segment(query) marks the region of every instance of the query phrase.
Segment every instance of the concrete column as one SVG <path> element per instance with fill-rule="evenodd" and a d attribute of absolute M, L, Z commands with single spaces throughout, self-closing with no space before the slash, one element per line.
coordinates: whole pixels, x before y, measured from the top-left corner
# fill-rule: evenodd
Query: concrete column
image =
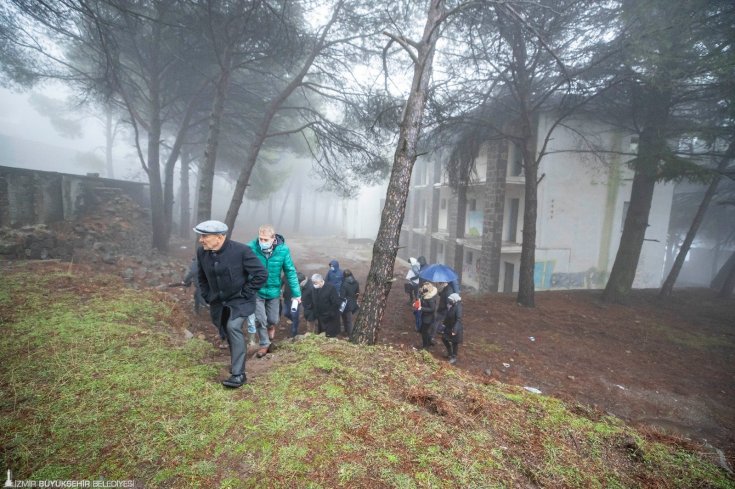
<path fill-rule="evenodd" d="M 482 248 L 479 265 L 479 284 L 481 292 L 497 292 L 499 283 L 505 196 L 506 179 L 508 155 L 508 141 L 502 140 L 488 143 L 488 159 L 484 197 L 483 231 L 482 242 Z"/>

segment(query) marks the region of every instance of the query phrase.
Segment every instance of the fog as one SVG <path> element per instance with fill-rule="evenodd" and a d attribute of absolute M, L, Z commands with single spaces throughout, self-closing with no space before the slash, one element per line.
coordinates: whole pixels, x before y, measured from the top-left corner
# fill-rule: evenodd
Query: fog
<path fill-rule="evenodd" d="M 377 233 L 381 207 L 385 194 L 385 185 L 364 188 L 352 198 L 343 198 L 321 188 L 325 182 L 314 173 L 310 159 L 285 151 L 273 158 L 279 162 L 275 171 L 277 186 L 269 197 L 261 200 L 249 199 L 246 193 L 235 228 L 234 238 L 244 240 L 252 239 L 261 223 L 271 223 L 284 236 L 338 236 L 349 239 L 374 239 Z M 59 86 L 49 86 L 44 90 L 20 93 L 0 88 L 0 165 L 83 175 L 93 173 L 106 177 L 104 128 L 101 119 L 88 110 L 54 114 L 57 119 L 66 118 L 81 127 L 75 137 L 65 137 L 54 125 L 49 114 L 42 114 L 30 100 L 39 95 L 65 104 L 69 93 Z M 703 227 L 694 243 L 678 286 L 703 286 L 708 284 L 729 256 L 728 245 L 735 221 L 732 206 L 713 205 L 708 212 Z M 668 271 L 693 215 L 695 205 L 701 198 L 705 186 L 685 182 L 678 185 L 673 203 L 664 273 Z M 114 178 L 147 182 L 147 177 L 140 166 L 129 133 L 122 132 L 113 146 Z M 224 220 L 234 188 L 234 181 L 220 173 L 215 178 L 211 218 Z M 721 183 L 720 192 L 725 195 L 732 193 L 733 181 L 726 179 Z M 196 220 L 196 210 L 193 202 L 189 205 L 192 221 L 183 227 L 185 235 Z M 180 208 L 180 189 L 176 188 L 175 221 L 178 226 Z M 191 176 L 189 192 L 193 199 L 197 192 L 195 174 Z M 174 181 L 178 183 L 180 168 L 176 169 Z"/>
<path fill-rule="evenodd" d="M 496 243 L 504 258 L 483 256 L 503 264 L 510 285 L 518 281 L 519 249 L 547 251 L 545 263 L 553 264 L 561 256 L 584 256 L 587 261 L 556 272 L 580 280 L 593 269 L 602 278 L 612 269 L 611 251 L 639 239 L 617 239 L 617 223 L 627 231 L 645 225 L 645 219 L 631 219 L 623 226 L 629 204 L 642 215 L 641 196 L 616 194 L 632 179 L 576 182 L 589 190 L 586 203 L 575 199 L 582 192 L 570 192 L 568 179 L 533 174 L 542 164 L 531 153 L 514 162 L 515 144 L 534 150 L 545 163 L 554 156 L 542 149 L 544 137 L 555 144 L 563 140 L 562 126 L 548 119 L 553 137 L 539 124 L 521 144 L 510 126 L 526 117 L 505 95 L 520 88 L 504 76 L 520 64 L 504 46 L 503 33 L 487 24 L 478 31 L 487 46 L 498 46 L 466 62 L 482 44 L 451 26 L 430 51 L 438 53 L 431 77 L 429 110 L 407 103 L 412 68 L 419 65 L 411 42 L 385 35 L 386 25 L 412 39 L 419 39 L 426 16 L 423 7 L 402 12 L 369 7 L 339 13 L 323 3 L 289 4 L 293 24 L 276 17 L 245 15 L 236 8 L 240 3 L 201 10 L 198 3 L 160 13 L 161 18 L 124 8 L 108 19 L 104 9 L 97 13 L 104 22 L 91 25 L 84 11 L 71 2 L 66 18 L 62 9 L 40 13 L 19 3 L 16 9 L 0 10 L 11 34 L 2 60 L 10 69 L 0 71 L 7 86 L 34 87 L 23 93 L 0 88 L 0 165 L 143 182 L 151 187 L 153 247 L 166 249 L 172 215 L 174 233 L 185 237 L 197 219 L 197 196 L 202 176 L 215 164 L 211 213 L 206 218 L 225 220 L 231 200 L 238 203 L 245 188 L 233 236 L 248 240 L 262 223 L 272 223 L 280 234 L 368 239 L 376 238 L 401 119 L 410 109 L 425 115 L 424 136 L 397 147 L 410 157 L 399 159 L 406 180 L 419 151 L 418 165 L 435 168 L 434 175 L 411 188 L 407 203 L 402 189 L 391 189 L 388 210 L 392 222 L 402 222 L 400 250 L 444 258 L 477 274 L 485 236 L 506 236 Z M 534 118 L 559 113 L 555 93 L 544 80 L 569 76 L 557 71 L 557 64 L 581 62 L 582 45 L 599 50 L 598 39 L 614 39 L 604 15 L 582 22 L 573 13 L 540 9 L 539 17 L 560 15 L 559 26 L 569 34 L 588 21 L 591 37 L 569 45 L 532 49 L 539 72 L 527 96 L 534 101 Z M 647 240 L 657 256 L 643 264 L 652 284 L 671 266 L 705 188 L 703 184 L 668 184 L 665 202 L 658 203 L 648 225 L 658 218 L 656 236 Z M 514 233 L 524 225 L 547 226 L 554 237 L 572 234 L 573 225 L 553 230 L 554 199 L 538 212 L 539 223 L 525 220 L 519 206 L 525 191 L 550 195 L 553 189 L 567 206 L 567 221 L 605 221 L 605 246 L 592 245 L 575 238 L 526 242 Z M 697 276 L 683 274 L 681 284 L 704 285 L 733 250 L 733 208 L 722 195 L 731 191 L 732 181 L 726 178 L 692 250 L 707 249 Z M 615 145 L 600 151 L 617 154 L 623 170 L 639 126 L 638 115 L 624 112 L 605 119 L 621 99 L 579 115 L 597 120 L 584 122 L 584 131 L 607 124 L 616 128 Z M 523 171 L 512 175 L 538 184 L 527 188 L 524 181 L 492 183 L 465 179 L 461 165 L 491 168 L 490 161 L 499 169 L 519 164 Z M 603 216 L 593 212 L 599 182 L 612 188 Z M 508 146 L 481 161 L 479 147 L 491 146 L 494 138 Z M 442 128 L 445 119 L 457 127 L 492 125 L 493 130 Z M 531 36 L 522 42 L 538 47 L 534 29 L 521 29 Z M 213 32 L 211 25 L 240 26 L 232 31 Z M 457 182 L 473 194 L 469 209 Z M 702 108 L 714 100 L 724 95 L 701 96 Z M 604 69 L 616 74 L 624 57 Z M 697 77 L 681 76 L 682 90 Z M 186 204 L 190 222 L 178 222 Z M 551 32 L 548 39 L 564 39 L 564 34 Z M 558 153 L 571 152 L 577 147 L 558 147 Z M 458 23 L 473 25 L 472 14 Z M 489 200 L 491 193 L 501 201 L 497 207 Z M 538 254 L 525 265 L 542 262 Z M 236 187 L 238 176 L 247 184 Z M 303 44 L 299 39 L 321 40 Z"/>
<path fill-rule="evenodd" d="M 58 119 L 66 119 L 80 125 L 81 130 L 75 138 L 65 137 L 52 123 L 50 114 L 43 114 L 30 102 L 31 98 L 41 96 L 68 106 L 69 93 L 61 86 L 51 84 L 44 89 L 20 93 L 0 87 L 0 161 L 0 165 L 80 175 L 95 174 L 109 178 L 105 165 L 105 138 L 101 115 L 96 115 L 88 109 L 71 110 L 53 115 Z M 368 222 L 356 218 L 358 208 L 375 208 L 384 194 L 384 187 L 366 188 L 352 199 L 345 199 L 322 189 L 323 181 L 315 176 L 309 160 L 285 152 L 278 157 L 280 171 L 276 171 L 278 186 L 269 199 L 249 200 L 247 192 L 237 222 L 234 236 L 239 239 L 251 239 L 260 224 L 272 222 L 280 233 L 319 236 L 335 235 L 350 238 L 372 239 L 377 232 L 379 221 Z M 113 178 L 146 182 L 147 178 L 136 156 L 130 134 L 123 132 L 113 145 L 114 170 Z M 234 182 L 220 174 L 215 177 L 212 218 L 224 220 L 234 188 Z M 192 175 L 189 192 L 191 196 L 196 195 L 196 175 Z M 180 202 L 178 196 L 175 200 L 175 222 L 179 222 Z M 190 202 L 192 221 L 189 225 L 195 224 L 196 208 Z M 180 170 L 177 166 L 174 181 L 178 183 Z M 176 195 L 181 195 L 177 186 Z"/>
<path fill-rule="evenodd" d="M 76 174 L 97 173 L 101 176 L 108 177 L 105 166 L 105 150 L 106 144 L 103 125 L 100 118 L 88 109 L 70 110 L 56 114 L 41 113 L 31 102 L 32 97 L 41 97 L 55 102 L 62 106 L 71 106 L 68 90 L 58 83 L 49 83 L 33 91 L 17 92 L 0 86 L 0 133 L 3 143 L 0 147 L 0 165 Z M 113 148 L 115 177 L 127 180 L 147 181 L 129 141 L 119 141 Z M 64 117 L 80 127 L 75 137 L 64 136 L 52 122 L 52 118 L 62 125 Z"/>

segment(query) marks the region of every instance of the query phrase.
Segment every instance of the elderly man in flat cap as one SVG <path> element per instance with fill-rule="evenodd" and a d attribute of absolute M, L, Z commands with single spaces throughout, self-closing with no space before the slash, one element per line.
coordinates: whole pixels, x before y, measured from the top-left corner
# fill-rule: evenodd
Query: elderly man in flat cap
<path fill-rule="evenodd" d="M 231 355 L 231 377 L 221 383 L 226 387 L 237 388 L 246 383 L 245 367 L 246 345 L 243 330 L 243 324 L 247 317 L 254 313 L 256 293 L 266 282 L 268 274 L 265 268 L 247 245 L 228 239 L 226 235 L 228 230 L 227 225 L 219 221 L 209 220 L 199 224 L 193 229 L 199 236 L 198 240 L 201 246 L 197 248 L 198 278 L 201 294 L 210 307 L 211 319 L 222 335 L 224 334 L 228 341 Z"/>

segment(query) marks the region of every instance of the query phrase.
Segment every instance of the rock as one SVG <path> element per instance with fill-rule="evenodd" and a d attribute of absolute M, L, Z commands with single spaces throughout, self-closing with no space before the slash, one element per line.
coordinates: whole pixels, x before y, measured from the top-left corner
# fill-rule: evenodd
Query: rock
<path fill-rule="evenodd" d="M 491 376 L 492 374 L 492 370 L 491 368 L 487 368 L 484 370 L 484 374 L 488 376 Z"/>
<path fill-rule="evenodd" d="M 185 337 L 187 340 L 191 340 L 194 336 L 188 329 L 185 329 L 184 332 Z"/>
<path fill-rule="evenodd" d="M 107 264 L 112 264 L 110 265 L 117 263 L 117 257 L 115 257 L 112 253 L 108 252 L 105 252 L 102 257 L 102 261 Z"/>

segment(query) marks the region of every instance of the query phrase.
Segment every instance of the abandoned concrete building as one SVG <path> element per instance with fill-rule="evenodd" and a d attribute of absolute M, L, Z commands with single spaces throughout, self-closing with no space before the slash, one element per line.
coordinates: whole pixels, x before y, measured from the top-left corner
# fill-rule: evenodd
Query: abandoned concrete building
<path fill-rule="evenodd" d="M 625 163 L 636 152 L 637 140 L 629 135 L 586 118 L 567 121 L 553 130 L 538 172 L 538 211 L 534 279 L 536 290 L 567 288 L 604 288 L 618 248 L 631 189 L 633 172 Z M 401 233 L 399 256 L 403 258 L 425 256 L 429 263 L 445 263 L 458 271 L 463 288 L 485 292 L 512 292 L 517 290 L 523 226 L 525 180 L 520 152 L 509 140 L 495 140 L 484 143 L 475 162 L 475 172 L 466 189 L 466 204 L 461 205 L 457 190 L 450 187 L 442 158 L 421 157 L 415 164 L 405 217 Z M 648 225 L 634 287 L 658 287 L 662 280 L 673 191 L 673 184 L 656 184 Z M 540 115 L 535 133 L 539 135 L 536 147 L 541 147 L 551 119 Z"/>

